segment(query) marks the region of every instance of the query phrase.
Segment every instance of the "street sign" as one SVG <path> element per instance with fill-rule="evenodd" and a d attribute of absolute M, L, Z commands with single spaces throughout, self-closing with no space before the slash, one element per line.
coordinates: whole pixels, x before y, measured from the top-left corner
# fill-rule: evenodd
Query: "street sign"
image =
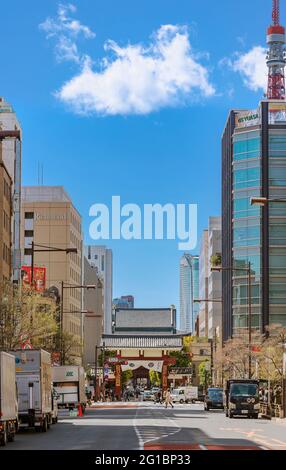
<path fill-rule="evenodd" d="M 189 368 L 187 367 L 175 367 L 170 369 L 169 374 L 174 375 L 178 374 L 185 375 L 192 375 L 193 371 L 193 370 L 190 366 Z"/>
<path fill-rule="evenodd" d="M 111 357 L 108 359 L 109 363 L 118 363 L 120 359 L 117 357 Z"/>

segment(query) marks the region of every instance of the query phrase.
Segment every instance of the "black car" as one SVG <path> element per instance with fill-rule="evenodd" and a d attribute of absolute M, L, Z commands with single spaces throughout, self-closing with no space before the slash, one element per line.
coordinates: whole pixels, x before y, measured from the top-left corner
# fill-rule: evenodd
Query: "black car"
<path fill-rule="evenodd" d="M 224 408 L 223 401 L 223 388 L 213 387 L 215 388 L 209 388 L 207 392 L 207 395 L 205 396 L 204 405 L 205 410 L 216 409 L 222 409 Z"/>

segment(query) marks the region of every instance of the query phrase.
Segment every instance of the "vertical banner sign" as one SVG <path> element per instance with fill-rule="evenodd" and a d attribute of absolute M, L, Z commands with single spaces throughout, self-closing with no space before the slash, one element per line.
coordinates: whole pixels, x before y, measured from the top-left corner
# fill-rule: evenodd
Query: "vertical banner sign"
<path fill-rule="evenodd" d="M 115 386 L 117 387 L 121 387 L 121 367 L 118 363 L 115 368 Z"/>
<path fill-rule="evenodd" d="M 34 267 L 34 277 L 33 275 L 34 281 L 34 289 L 38 292 L 43 292 L 46 288 L 46 267 Z M 31 271 L 31 267 L 29 266 L 23 266 L 22 269 L 23 276 L 22 280 L 22 284 L 24 288 L 30 288 L 31 286 L 31 278 L 32 280 Z"/>
<path fill-rule="evenodd" d="M 166 390 L 168 387 L 168 366 L 164 364 L 162 370 L 162 386 L 163 390 Z"/>
<path fill-rule="evenodd" d="M 115 395 L 119 400 L 121 397 L 121 368 L 120 364 L 116 364 L 115 369 Z"/>

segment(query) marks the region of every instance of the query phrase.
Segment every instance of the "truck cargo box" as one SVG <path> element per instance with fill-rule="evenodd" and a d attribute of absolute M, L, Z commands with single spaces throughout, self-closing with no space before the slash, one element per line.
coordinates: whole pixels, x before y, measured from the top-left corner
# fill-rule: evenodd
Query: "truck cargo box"
<path fill-rule="evenodd" d="M 23 413 L 27 413 L 29 409 L 34 409 L 36 413 L 42 413 L 44 414 L 51 413 L 51 409 L 52 405 L 51 400 L 52 387 L 51 382 L 51 354 L 43 350 L 19 350 L 11 353 L 15 356 L 16 368 L 16 377 L 18 390 L 19 414 Z"/>
<path fill-rule="evenodd" d="M 67 405 L 71 404 L 75 405 L 79 404 L 86 404 L 85 383 L 85 379 L 84 368 L 80 366 L 53 366 L 52 369 L 52 377 L 53 385 L 55 390 L 59 396 L 58 401 L 58 405 Z"/>
<path fill-rule="evenodd" d="M 13 420 L 17 419 L 17 406 L 16 383 L 15 358 L 13 355 L 4 352 L 0 352 L 0 421 L 4 421 Z"/>

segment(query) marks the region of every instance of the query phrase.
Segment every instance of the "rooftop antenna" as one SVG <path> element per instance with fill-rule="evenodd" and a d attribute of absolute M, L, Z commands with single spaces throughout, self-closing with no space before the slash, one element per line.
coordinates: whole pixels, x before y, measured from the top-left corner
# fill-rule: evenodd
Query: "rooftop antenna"
<path fill-rule="evenodd" d="M 269 46 L 267 57 L 268 77 L 268 81 L 267 98 L 270 99 L 285 100 L 285 67 L 286 63 L 285 56 L 285 28 L 280 25 L 280 0 L 272 0 L 272 24 L 267 31 L 267 43 Z"/>

